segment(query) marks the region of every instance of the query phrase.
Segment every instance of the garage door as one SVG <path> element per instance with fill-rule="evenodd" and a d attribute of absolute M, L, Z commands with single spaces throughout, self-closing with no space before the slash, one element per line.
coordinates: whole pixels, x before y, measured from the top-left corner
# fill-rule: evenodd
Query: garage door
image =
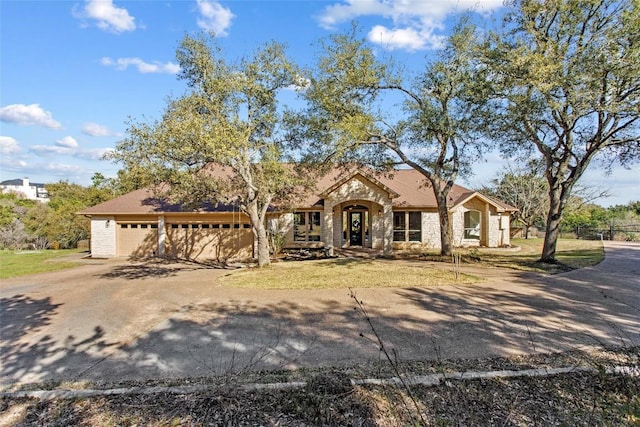
<path fill-rule="evenodd" d="M 157 223 L 119 223 L 117 231 L 117 255 L 138 258 L 151 257 L 157 255 L 158 251 L 158 232 Z"/>
<path fill-rule="evenodd" d="M 202 260 L 210 259 L 218 261 L 224 261 L 228 259 L 245 259 L 253 256 L 253 233 L 249 224 L 234 223 L 211 223 L 207 224 L 197 223 L 182 223 L 180 224 L 167 224 L 166 240 L 167 244 L 167 254 L 172 257 L 185 259 Z"/>

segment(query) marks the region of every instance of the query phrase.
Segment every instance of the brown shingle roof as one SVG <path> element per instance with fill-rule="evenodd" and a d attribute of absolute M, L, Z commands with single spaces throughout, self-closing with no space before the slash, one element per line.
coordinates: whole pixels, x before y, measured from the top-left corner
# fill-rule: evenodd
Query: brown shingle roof
<path fill-rule="evenodd" d="M 374 174 L 370 171 L 357 171 L 376 185 L 380 186 L 391 194 L 394 207 L 413 208 L 437 208 L 434 193 L 427 180 L 418 172 L 412 169 L 398 169 L 389 174 Z M 134 214 L 150 214 L 178 212 L 183 212 L 179 205 L 160 200 L 148 189 L 140 189 L 84 210 L 78 213 L 83 215 Z M 341 181 L 346 179 L 353 175 L 355 171 L 345 171 L 337 168 L 332 170 L 317 181 L 316 189 L 301 201 L 299 207 L 310 207 L 322 204 L 322 194 Z M 458 185 L 454 184 L 449 194 L 449 206 L 454 206 L 477 194 L 500 210 L 507 211 L 512 211 L 516 209 L 500 201 L 490 198 Z M 230 211 L 233 207 L 224 205 L 203 204 L 200 208 L 192 212 L 211 212 Z"/>

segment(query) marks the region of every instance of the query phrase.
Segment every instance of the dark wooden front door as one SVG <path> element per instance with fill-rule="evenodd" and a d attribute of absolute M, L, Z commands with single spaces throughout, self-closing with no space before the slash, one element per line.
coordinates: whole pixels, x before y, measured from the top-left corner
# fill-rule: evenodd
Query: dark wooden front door
<path fill-rule="evenodd" d="M 363 246 L 363 213 L 359 211 L 349 212 L 350 241 L 350 246 Z"/>

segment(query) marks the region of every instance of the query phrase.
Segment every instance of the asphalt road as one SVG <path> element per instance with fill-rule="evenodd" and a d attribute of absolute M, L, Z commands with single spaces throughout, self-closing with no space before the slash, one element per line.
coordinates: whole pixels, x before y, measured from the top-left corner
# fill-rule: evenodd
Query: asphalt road
<path fill-rule="evenodd" d="M 299 291 L 259 291 L 229 288 L 219 284 L 218 277 L 229 272 L 176 263 L 132 263 L 122 260 L 83 260 L 83 266 L 69 270 L 6 280 L 0 282 L 0 384 L 4 390 L 16 384 L 50 381 L 114 381 L 194 377 L 251 370 L 343 365 L 380 359 L 371 327 L 361 318 L 347 289 Z M 488 278 L 480 284 L 431 288 L 408 287 L 399 289 L 352 288 L 369 313 L 374 328 L 388 348 L 394 348 L 402 359 L 474 358 L 577 349 L 592 345 L 640 345 L 640 243 L 605 242 L 606 258 L 600 265 L 554 276 L 490 269 L 476 270 Z"/>

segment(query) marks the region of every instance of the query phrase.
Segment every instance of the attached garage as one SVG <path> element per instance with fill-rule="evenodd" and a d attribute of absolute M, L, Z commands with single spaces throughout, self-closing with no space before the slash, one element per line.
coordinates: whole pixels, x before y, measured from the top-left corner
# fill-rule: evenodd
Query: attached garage
<path fill-rule="evenodd" d="M 158 253 L 158 223 L 118 222 L 116 229 L 117 236 L 116 240 L 117 256 L 124 256 L 136 258 L 143 258 L 156 256 Z"/>
<path fill-rule="evenodd" d="M 249 258 L 253 256 L 253 233 L 249 223 L 221 222 L 191 223 L 168 223 L 166 227 L 166 255 L 173 258 L 192 259 L 211 259 L 222 261 L 233 258 Z"/>

